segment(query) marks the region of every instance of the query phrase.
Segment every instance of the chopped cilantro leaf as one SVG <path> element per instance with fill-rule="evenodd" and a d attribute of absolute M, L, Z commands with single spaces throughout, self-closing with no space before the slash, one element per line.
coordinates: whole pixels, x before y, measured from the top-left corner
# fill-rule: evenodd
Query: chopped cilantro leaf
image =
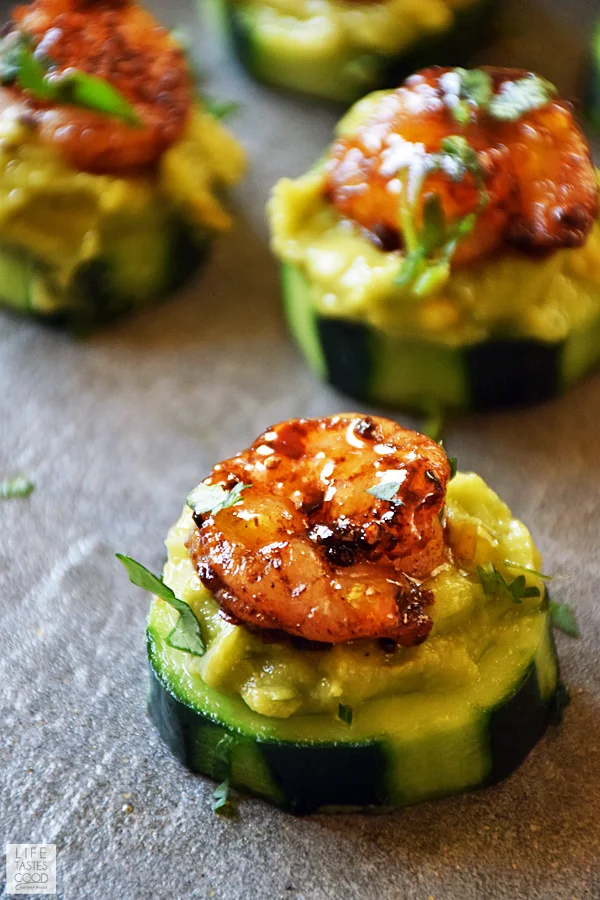
<path fill-rule="evenodd" d="M 581 634 L 574 611 L 570 605 L 551 600 L 550 603 L 550 614 L 553 627 L 561 631 L 571 637 L 580 638 Z"/>
<path fill-rule="evenodd" d="M 18 476 L 13 479 L 0 482 L 0 499 L 26 498 L 34 491 L 34 484 L 30 481 L 22 476 Z"/>
<path fill-rule="evenodd" d="M 508 582 L 494 564 L 488 567 L 477 566 L 476 570 L 485 595 L 496 595 L 504 592 L 509 595 L 514 603 L 520 604 L 524 598 L 540 597 L 540 590 L 534 586 L 527 586 L 525 575 L 519 575 L 513 580 Z"/>
<path fill-rule="evenodd" d="M 492 93 L 492 80 L 490 74 L 481 69 L 472 69 L 468 70 L 459 67 L 454 69 L 460 80 L 460 97 L 471 102 L 479 107 L 486 107 L 491 99 Z"/>
<path fill-rule="evenodd" d="M 366 492 L 378 499 L 388 501 L 396 501 L 396 503 L 401 504 L 400 499 L 396 496 L 401 486 L 401 482 L 393 481 L 383 481 L 370 488 L 368 488 Z"/>
<path fill-rule="evenodd" d="M 0 83 L 15 83 L 34 97 L 52 103 L 69 104 L 90 109 L 120 119 L 130 125 L 141 125 L 140 119 L 128 99 L 108 81 L 75 68 L 71 67 L 63 72 L 56 70 L 51 61 L 36 54 L 31 41 L 27 36 L 14 31 L 0 42 Z"/>
<path fill-rule="evenodd" d="M 213 516 L 222 510 L 242 502 L 241 492 L 253 485 L 238 482 L 231 490 L 227 491 L 219 485 L 209 485 L 201 483 L 189 493 L 186 499 L 186 503 L 196 515 L 202 515 L 208 513 Z"/>
<path fill-rule="evenodd" d="M 426 176 L 435 171 L 442 171 L 453 181 L 461 181 L 467 173 L 471 175 L 479 192 L 478 212 L 486 205 L 489 199 L 484 184 L 483 172 L 477 152 L 462 135 L 450 135 L 441 141 L 439 152 L 416 155 L 414 161 L 406 165 L 403 177 L 403 188 L 400 194 L 400 224 L 406 252 L 393 283 L 400 287 L 410 286 L 412 294 L 418 298 L 434 295 L 446 282 L 450 274 L 451 260 L 459 243 L 472 232 L 476 224 L 476 212 L 469 213 L 455 220 L 447 222 L 439 196 L 429 194 L 424 197 L 421 226 L 418 225 L 419 211 L 417 199 L 421 196 Z"/>
<path fill-rule="evenodd" d="M 353 717 L 353 709 L 349 706 L 340 703 L 338 706 L 338 718 L 343 722 L 349 727 L 352 723 Z"/>
<path fill-rule="evenodd" d="M 203 641 L 199 622 L 190 606 L 185 602 L 176 597 L 173 591 L 163 582 L 162 578 L 157 577 L 142 565 L 128 556 L 115 554 L 126 568 L 130 581 L 135 585 L 161 598 L 179 612 L 179 616 L 174 627 L 165 640 L 170 647 L 202 657 L 206 651 L 206 647 Z"/>
<path fill-rule="evenodd" d="M 229 794 L 230 787 L 228 778 L 214 790 L 213 795 L 214 801 L 212 805 L 212 810 L 215 812 L 224 812 L 229 803 L 230 803 Z"/>
<path fill-rule="evenodd" d="M 205 110 L 214 117 L 220 120 L 226 119 L 235 113 L 239 109 L 241 104 L 235 101 L 219 100 L 202 94 L 202 100 Z"/>
<path fill-rule="evenodd" d="M 509 568 L 513 568 L 521 571 L 527 573 L 529 573 L 539 578 L 544 580 L 549 581 L 553 580 L 556 576 L 550 576 L 532 569 L 528 567 L 524 566 L 504 560 L 503 565 Z"/>
<path fill-rule="evenodd" d="M 432 252 L 443 244 L 445 236 L 446 224 L 444 213 L 438 194 L 430 194 L 425 199 L 423 211 L 423 225 L 421 237 L 423 248 L 423 253 L 428 254 Z"/>
<path fill-rule="evenodd" d="M 465 172 L 467 171 L 477 175 L 481 175 L 482 171 L 477 152 L 462 135 L 450 135 L 442 140 L 440 145 L 443 153 L 455 162 L 458 163 L 457 172 L 453 180 L 461 180 Z M 443 159 L 440 164 L 443 166 Z"/>

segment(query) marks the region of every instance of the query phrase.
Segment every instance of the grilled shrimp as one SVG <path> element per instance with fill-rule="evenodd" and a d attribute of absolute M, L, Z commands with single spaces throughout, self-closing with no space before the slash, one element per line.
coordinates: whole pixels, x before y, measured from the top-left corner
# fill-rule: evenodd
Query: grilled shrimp
<path fill-rule="evenodd" d="M 528 111 L 515 121 L 501 121 L 493 117 L 486 106 L 474 107 L 468 125 L 456 124 L 448 91 L 450 69 L 428 68 L 410 77 L 403 86 L 383 98 L 372 116 L 352 134 L 341 137 L 333 144 L 327 164 L 327 197 L 342 215 L 362 226 L 379 246 L 391 251 L 403 245 L 399 219 L 399 164 L 406 166 L 412 153 L 438 153 L 443 139 L 460 133 L 476 152 L 487 196 L 486 206 L 481 210 L 481 192 L 472 172 L 458 181 L 438 170 L 426 176 L 421 193 L 421 208 L 428 195 L 437 194 L 447 221 L 477 212 L 475 230 L 461 241 L 453 258 L 454 265 L 466 264 L 487 255 L 506 243 L 530 254 L 583 245 L 598 212 L 598 187 L 588 145 L 574 118 L 569 104 L 555 96 L 540 108 Z M 532 77 L 523 70 L 488 68 L 494 96 L 515 80 Z"/>
<path fill-rule="evenodd" d="M 195 525 L 187 545 L 202 582 L 216 597 L 224 612 L 252 627 L 282 631 L 315 642 L 338 643 L 360 638 L 386 638 L 405 646 L 421 643 L 433 626 L 425 608 L 434 600 L 431 593 L 418 584 L 446 560 L 447 552 L 440 517 L 451 467 L 442 448 L 430 439 L 384 419 L 350 414 L 318 419 L 296 419 L 284 422 L 263 433 L 249 449 L 215 466 L 205 483 L 231 490 L 237 483 L 252 484 L 243 492 L 243 502 L 213 514 L 195 515 Z M 386 481 L 392 482 L 392 500 L 379 499 L 367 491 Z"/>
<path fill-rule="evenodd" d="M 190 110 L 192 90 L 190 74 L 181 48 L 150 14 L 132 0 L 36 0 L 33 4 L 16 7 L 13 14 L 15 26 L 19 32 L 32 38 L 37 54 L 51 60 L 57 74 L 75 68 L 108 81 L 128 99 L 140 120 L 140 126 L 134 126 L 98 112 L 67 105 L 52 105 L 14 87 L 1 89 L 0 108 L 22 101 L 27 120 L 36 125 L 42 138 L 58 146 L 71 164 L 82 170 L 123 174 L 153 166 L 166 149 L 182 135 Z"/>

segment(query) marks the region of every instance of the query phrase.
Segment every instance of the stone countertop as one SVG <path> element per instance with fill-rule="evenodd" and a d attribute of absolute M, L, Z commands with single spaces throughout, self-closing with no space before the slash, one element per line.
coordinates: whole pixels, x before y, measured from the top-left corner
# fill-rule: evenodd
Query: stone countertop
<path fill-rule="evenodd" d="M 225 820 L 211 813 L 213 783 L 185 771 L 163 745 L 145 715 L 146 671 L 144 632 L 147 598 L 129 584 L 113 553 L 127 552 L 157 571 L 164 556 L 163 539 L 186 494 L 215 461 L 248 444 L 267 424 L 290 416 L 329 414 L 350 403 L 313 380 L 288 340 L 278 311 L 277 271 L 267 249 L 263 209 L 268 189 L 279 176 L 301 173 L 328 141 L 335 113 L 327 108 L 271 92 L 247 81 L 215 41 L 205 43 L 208 84 L 216 95 L 243 101 L 232 126 L 247 145 L 253 169 L 236 195 L 241 217 L 235 234 L 220 243 L 196 285 L 169 303 L 79 342 L 60 332 L 1 313 L 0 380 L 0 474 L 25 473 L 37 484 L 31 498 L 1 504 L 0 766 L 0 837 L 3 842 L 45 842 L 57 844 L 59 896 L 68 900 L 139 900 L 150 898 L 345 900 L 599 900 L 600 892 L 600 609 L 598 602 L 600 470 L 600 374 L 560 399 L 533 409 L 453 421 L 445 441 L 464 469 L 476 469 L 532 528 L 548 570 L 571 576 L 555 582 L 554 595 L 575 605 L 584 636 L 577 642 L 558 635 L 563 674 L 574 696 L 562 728 L 552 731 L 513 777 L 492 789 L 387 815 L 290 817 L 256 800 L 241 800 L 237 820 Z M 572 91 L 579 54 L 578 35 L 589 34 L 593 2 L 557 6 L 557 18 L 519 13 L 529 25 L 527 39 L 508 32 L 494 59 L 528 63 Z M 162 4 L 165 22 L 197 28 L 193 9 L 179 0 Z"/>

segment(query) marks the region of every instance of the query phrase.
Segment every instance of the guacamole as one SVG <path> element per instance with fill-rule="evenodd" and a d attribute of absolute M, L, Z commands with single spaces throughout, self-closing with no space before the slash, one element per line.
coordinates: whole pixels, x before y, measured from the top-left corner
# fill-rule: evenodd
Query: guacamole
<path fill-rule="evenodd" d="M 183 231 L 191 244 L 201 247 L 212 234 L 228 228 L 231 219 L 215 193 L 238 180 L 244 168 L 244 154 L 238 144 L 216 119 L 198 107 L 194 110 L 183 138 L 163 153 L 157 173 L 133 178 L 93 174 L 72 169 L 56 148 L 41 142 L 34 131 L 7 108 L 0 117 L 0 270 L 2 277 L 1 299 L 10 306 L 46 316 L 86 303 L 85 290 L 78 289 L 79 274 L 100 269 L 116 305 L 139 303 L 166 290 L 179 262 L 173 255 Z"/>
<path fill-rule="evenodd" d="M 420 645 L 386 652 L 377 641 L 359 640 L 321 650 L 300 649 L 290 640 L 267 644 L 243 625 L 230 624 L 219 614 L 219 606 L 197 577 L 185 545 L 193 522 L 187 507 L 167 538 L 168 559 L 164 573 L 165 582 L 191 607 L 201 622 L 208 652 L 201 658 L 178 652 L 187 677 L 223 694 L 239 696 L 252 711 L 264 716 L 283 719 L 308 713 L 336 713 L 340 703 L 354 708 L 365 701 L 417 693 L 435 695 L 478 684 L 482 657 L 489 658 L 495 645 L 505 643 L 513 632 L 538 634 L 544 590 L 542 581 L 535 573 L 540 571 L 540 556 L 525 525 L 512 517 L 509 509 L 477 474 L 458 474 L 448 485 L 446 512 L 451 559 L 429 577 L 423 585 L 435 594 L 431 614 L 434 624 L 430 637 Z M 476 568 L 494 564 L 508 580 L 525 573 L 528 586 L 538 587 L 540 596 L 515 603 L 510 596 L 485 594 Z M 174 624 L 178 614 L 160 599 L 153 602 L 164 618 Z"/>

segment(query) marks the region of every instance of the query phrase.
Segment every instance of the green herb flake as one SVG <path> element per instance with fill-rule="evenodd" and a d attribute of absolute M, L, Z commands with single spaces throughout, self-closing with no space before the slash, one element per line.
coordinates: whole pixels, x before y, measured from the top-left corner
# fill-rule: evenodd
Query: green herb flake
<path fill-rule="evenodd" d="M 90 109 L 121 120 L 130 125 L 140 126 L 141 122 L 133 107 L 126 97 L 109 82 L 78 69 L 70 67 L 61 72 L 55 70 L 51 61 L 36 54 L 27 36 L 14 31 L 0 43 L 0 83 L 13 83 L 36 98 L 50 103 L 67 104 Z"/>
<path fill-rule="evenodd" d="M 540 597 L 540 592 L 538 588 L 534 586 L 527 586 L 525 575 L 519 575 L 513 580 L 508 582 L 494 564 L 486 568 L 479 566 L 475 568 L 485 595 L 497 595 L 503 593 L 507 594 L 514 603 L 520 604 L 523 599 Z"/>
<path fill-rule="evenodd" d="M 26 45 L 24 36 L 16 31 L 12 31 L 0 40 L 0 84 L 10 84 L 15 82 L 19 73 L 21 58 L 21 49 Z"/>
<path fill-rule="evenodd" d="M 231 490 L 227 491 L 219 485 L 209 485 L 201 483 L 188 494 L 185 502 L 195 515 L 209 514 L 213 516 L 222 510 L 242 503 L 241 493 L 252 485 L 238 482 Z"/>
<path fill-rule="evenodd" d="M 408 287 L 415 298 L 427 297 L 439 292 L 450 276 L 452 258 L 458 246 L 475 228 L 478 212 L 484 208 L 489 199 L 485 186 L 483 172 L 477 152 L 462 135 L 449 135 L 441 141 L 439 152 L 419 155 L 406 167 L 402 178 L 403 186 L 400 195 L 399 219 L 406 252 L 394 281 L 395 286 Z M 471 175 L 479 192 L 478 210 L 447 223 L 439 196 L 435 194 L 426 194 L 424 198 L 421 225 L 418 224 L 419 213 L 417 200 L 421 196 L 427 174 L 441 171 L 454 182 L 460 182 L 467 173 Z"/>
<path fill-rule="evenodd" d="M 557 89 L 553 84 L 537 75 L 530 74 L 522 78 L 512 81 L 506 81 L 502 84 L 499 92 L 491 99 L 488 107 L 490 115 L 501 121 L 514 122 L 527 113 L 541 108 L 548 104 L 557 93 Z"/>
<path fill-rule="evenodd" d="M 141 122 L 135 110 L 128 100 L 108 81 L 76 69 L 70 69 L 57 76 L 49 75 L 46 80 L 58 91 L 55 99 L 81 107 L 87 108 L 121 120 L 129 125 L 140 126 Z"/>
<path fill-rule="evenodd" d="M 349 727 L 351 726 L 353 718 L 353 711 L 352 707 L 340 703 L 338 706 L 338 718 L 343 722 Z"/>
<path fill-rule="evenodd" d="M 463 68 L 457 68 L 453 70 L 459 76 L 460 82 L 460 95 L 462 98 L 470 101 L 478 107 L 486 107 L 492 96 L 492 79 L 488 72 L 481 69 L 473 69 L 467 70 Z"/>
<path fill-rule="evenodd" d="M 222 814 L 226 812 L 227 808 L 230 804 L 229 792 L 230 788 L 229 780 L 226 779 L 214 790 L 213 795 L 214 800 L 212 805 L 212 809 L 214 812 Z"/>
<path fill-rule="evenodd" d="M 454 104 L 451 108 L 453 117 L 457 123 L 464 126 L 470 122 L 476 109 L 486 109 L 492 96 L 492 79 L 488 73 L 480 69 L 467 70 L 463 68 L 456 68 L 452 71 L 458 77 L 459 83 L 458 99 L 456 94 L 453 94 Z"/>
<path fill-rule="evenodd" d="M 550 612 L 552 624 L 554 628 L 561 631 L 567 635 L 574 638 L 580 638 L 581 634 L 574 610 L 569 604 L 551 600 L 550 603 Z"/>
<path fill-rule="evenodd" d="M 551 581 L 558 576 L 553 576 L 545 574 L 525 566 L 505 560 L 504 559 L 503 565 L 508 568 L 513 568 L 532 575 L 543 580 L 547 581 Z"/>
<path fill-rule="evenodd" d="M 5 499 L 24 498 L 29 496 L 33 491 L 35 486 L 31 481 L 22 476 L 18 476 L 13 479 L 0 482 L 0 499 Z"/>
<path fill-rule="evenodd" d="M 448 460 L 450 467 L 450 481 L 456 476 L 457 472 L 457 457 L 449 457 Z"/>
<path fill-rule="evenodd" d="M 206 111 L 215 118 L 219 120 L 224 120 L 235 114 L 240 108 L 241 104 L 236 101 L 219 100 L 202 94 L 202 102 Z"/>
<path fill-rule="evenodd" d="M 202 657 L 206 651 L 206 647 L 202 638 L 200 624 L 193 611 L 187 603 L 177 598 L 173 591 L 159 578 L 138 562 L 127 556 L 120 554 L 115 555 L 125 567 L 130 580 L 133 584 L 161 598 L 179 612 L 179 616 L 175 626 L 167 636 L 166 641 L 170 647 Z"/>
<path fill-rule="evenodd" d="M 423 246 L 415 250 L 410 252 L 404 257 L 399 271 L 393 280 L 393 284 L 400 287 L 405 287 L 415 281 L 417 276 L 422 272 L 425 262 L 425 250 Z"/>
<path fill-rule="evenodd" d="M 444 214 L 440 199 L 437 194 L 431 194 L 426 196 L 423 210 L 423 224 L 421 236 L 424 254 L 428 254 L 432 252 L 442 244 L 445 237 L 446 227 L 446 223 Z"/>
<path fill-rule="evenodd" d="M 384 481 L 366 490 L 366 492 L 378 499 L 390 502 L 394 501 L 399 505 L 401 505 L 401 500 L 396 496 L 401 486 L 401 482 L 395 481 Z"/>
<path fill-rule="evenodd" d="M 471 145 L 463 135 L 451 135 L 442 139 L 440 145 L 442 152 L 442 156 L 440 160 L 440 165 L 443 169 L 444 163 L 443 155 L 447 156 L 452 161 L 459 164 L 458 173 L 453 180 L 460 180 L 466 171 L 479 176 L 482 174 L 482 169 L 477 152 Z"/>

